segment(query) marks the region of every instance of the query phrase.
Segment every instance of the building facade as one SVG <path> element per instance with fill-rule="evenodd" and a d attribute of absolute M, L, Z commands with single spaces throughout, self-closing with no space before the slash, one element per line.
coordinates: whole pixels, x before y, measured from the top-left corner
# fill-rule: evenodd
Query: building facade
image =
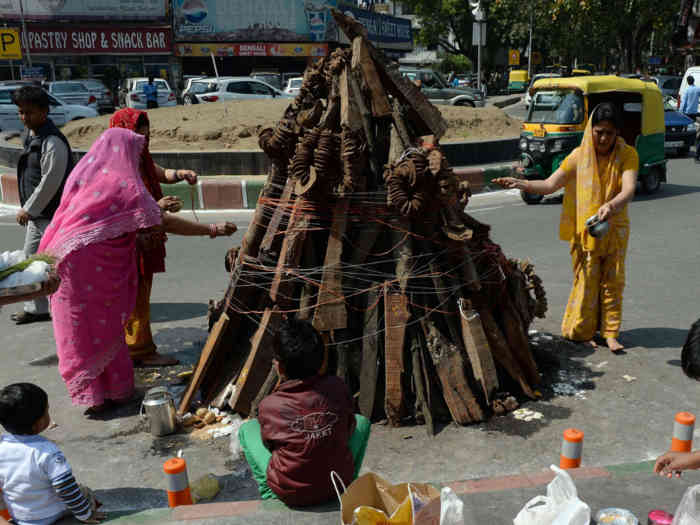
<path fill-rule="evenodd" d="M 71 79 L 92 77 L 106 79 L 110 83 L 119 78 L 151 74 L 167 77 L 176 63 L 173 59 L 173 42 L 168 0 L 22 0 L 26 31 L 22 31 L 25 76 L 47 80 Z M 0 0 L 0 23 L 21 28 L 20 0 Z M 0 79 L 18 78 L 22 72 L 16 65 L 6 61 L 0 67 Z M 31 64 L 31 73 L 27 74 L 26 67 Z"/>

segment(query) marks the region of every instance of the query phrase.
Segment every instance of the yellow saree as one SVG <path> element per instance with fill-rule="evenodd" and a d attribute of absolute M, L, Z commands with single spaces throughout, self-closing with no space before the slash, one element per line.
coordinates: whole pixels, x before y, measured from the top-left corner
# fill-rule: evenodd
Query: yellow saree
<path fill-rule="evenodd" d="M 622 174 L 629 170 L 638 170 L 638 156 L 636 150 L 619 137 L 610 156 L 598 159 L 593 142 L 592 123 L 590 118 L 581 145 L 566 158 L 561 167 L 571 178 L 566 187 L 560 226 L 560 239 L 570 242 L 574 282 L 562 323 L 562 336 L 575 341 L 589 341 L 599 332 L 605 338 L 618 337 L 621 323 L 623 290 L 625 283 L 625 258 L 629 236 L 629 221 L 627 204 L 608 220 L 611 229 L 604 237 L 596 239 L 589 234 L 585 224 L 587 219 L 596 214 L 601 206 L 619 194 L 622 188 Z"/>

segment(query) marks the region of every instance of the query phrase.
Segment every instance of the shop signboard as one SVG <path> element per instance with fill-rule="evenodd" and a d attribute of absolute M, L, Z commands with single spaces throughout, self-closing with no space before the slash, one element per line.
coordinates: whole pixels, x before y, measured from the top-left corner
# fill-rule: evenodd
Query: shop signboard
<path fill-rule="evenodd" d="M 22 3 L 25 19 L 35 21 L 53 21 L 64 20 L 73 22 L 77 20 L 111 20 L 126 21 L 146 20 L 157 23 L 167 21 L 166 14 L 166 7 L 169 0 L 0 0 L 0 19 L 18 20 L 20 11 L 20 1 Z"/>
<path fill-rule="evenodd" d="M 175 48 L 175 55 L 182 57 L 207 57 L 212 54 L 218 57 L 260 56 L 273 57 L 320 57 L 328 55 L 328 44 L 321 43 L 224 43 L 176 43 Z"/>
<path fill-rule="evenodd" d="M 19 60 L 22 58 L 19 31 L 13 28 L 0 28 L 0 59 L 7 60 Z"/>
<path fill-rule="evenodd" d="M 74 27 L 69 29 L 64 26 L 42 26 L 29 25 L 25 38 L 25 44 L 32 54 L 43 55 L 58 55 L 62 54 L 83 55 L 113 55 L 134 54 L 147 55 L 172 54 L 172 41 L 170 27 L 146 27 L 124 26 L 98 27 Z"/>
<path fill-rule="evenodd" d="M 319 42 L 328 41 L 335 28 L 329 9 L 337 6 L 337 0 L 173 0 L 174 28 L 177 41 L 278 42 Z"/>
<path fill-rule="evenodd" d="M 404 51 L 411 51 L 413 48 L 413 40 L 411 20 L 369 11 L 345 4 L 340 3 L 339 8 L 344 14 L 353 18 L 366 27 L 368 31 L 369 40 L 382 49 L 390 49 Z M 336 28 L 337 41 L 344 43 L 349 43 L 346 36 Z"/>

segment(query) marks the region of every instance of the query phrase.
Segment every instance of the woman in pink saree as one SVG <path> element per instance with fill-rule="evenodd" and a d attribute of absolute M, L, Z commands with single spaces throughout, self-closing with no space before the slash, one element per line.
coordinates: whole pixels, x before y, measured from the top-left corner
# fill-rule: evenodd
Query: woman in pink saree
<path fill-rule="evenodd" d="M 134 389 L 133 367 L 125 341 L 124 326 L 134 307 L 137 293 L 136 232 L 158 226 L 162 219 L 160 209 L 144 185 L 139 172 L 140 156 L 145 144 L 145 137 L 124 129 L 109 129 L 100 137 L 71 173 L 66 183 L 61 203 L 41 242 L 39 250 L 57 258 L 56 270 L 61 280 L 60 288 L 51 298 L 51 309 L 59 363 L 59 370 L 74 404 L 88 406 L 87 414 L 96 413 L 108 407 L 111 402 L 127 401 L 132 397 Z"/>

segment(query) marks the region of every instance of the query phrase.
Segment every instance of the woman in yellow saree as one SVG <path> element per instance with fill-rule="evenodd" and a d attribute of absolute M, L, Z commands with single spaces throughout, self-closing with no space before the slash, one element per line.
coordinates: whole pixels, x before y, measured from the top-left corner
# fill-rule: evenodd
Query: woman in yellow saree
<path fill-rule="evenodd" d="M 586 342 L 595 347 L 594 337 L 598 331 L 611 351 L 623 350 L 623 346 L 618 340 L 621 325 L 623 292 L 625 283 L 625 259 L 630 230 L 627 205 L 634 195 L 638 170 L 639 158 L 635 148 L 628 145 L 619 135 L 620 123 L 615 105 L 604 103 L 595 108 L 588 122 L 581 145 L 572 152 L 549 178 L 540 181 L 526 180 L 508 177 L 497 179 L 497 183 L 507 188 L 516 188 L 530 193 L 546 195 L 566 187 L 560 226 L 560 238 L 570 243 L 574 280 L 572 289 L 562 324 L 562 335 L 570 340 Z M 586 226 L 586 221 L 596 215 L 600 221 L 607 221 L 610 227 L 608 233 L 601 237 L 592 237 Z"/>

